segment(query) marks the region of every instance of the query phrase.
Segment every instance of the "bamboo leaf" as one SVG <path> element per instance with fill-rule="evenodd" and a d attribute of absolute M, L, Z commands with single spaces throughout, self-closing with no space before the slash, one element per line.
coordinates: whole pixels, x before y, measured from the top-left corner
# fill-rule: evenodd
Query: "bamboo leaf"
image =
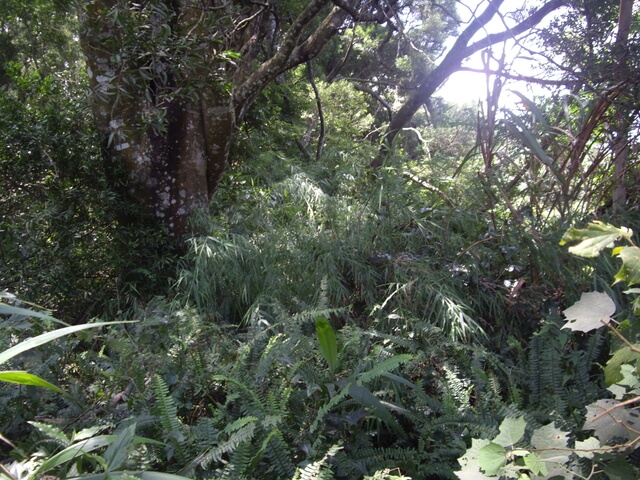
<path fill-rule="evenodd" d="M 61 394 L 66 395 L 66 393 L 58 387 L 37 376 L 24 371 L 0 371 L 0 381 L 17 384 L 41 387 L 49 389 Z"/>
<path fill-rule="evenodd" d="M 136 323 L 131 321 L 118 321 L 114 322 L 103 322 L 66 327 L 42 334 L 24 341 L 0 353 L 0 364 L 4 363 L 16 356 L 29 350 L 52 341 L 63 336 L 90 328 L 96 328 L 108 325 L 127 323 Z"/>
<path fill-rule="evenodd" d="M 18 307 L 10 305 L 0 302 L 0 314 L 9 315 L 22 315 L 28 317 L 34 317 L 52 321 L 66 326 L 70 325 L 48 314 L 36 311 L 29 309 Z"/>

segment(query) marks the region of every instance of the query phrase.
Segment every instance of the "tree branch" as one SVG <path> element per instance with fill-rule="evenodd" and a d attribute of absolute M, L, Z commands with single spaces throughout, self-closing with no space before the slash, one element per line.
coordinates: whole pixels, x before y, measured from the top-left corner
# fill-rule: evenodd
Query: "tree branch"
<path fill-rule="evenodd" d="M 370 166 L 374 168 L 380 167 L 384 159 L 389 152 L 394 139 L 401 130 L 411 119 L 416 112 L 450 75 L 461 68 L 462 61 L 478 51 L 511 38 L 530 29 L 544 19 L 549 13 L 566 5 L 567 0 L 550 0 L 526 19 L 511 29 L 495 34 L 491 34 L 470 45 L 470 41 L 479 30 L 486 26 L 497 13 L 504 0 L 490 0 L 487 8 L 466 27 L 442 61 L 424 80 L 413 95 L 409 97 L 390 123 L 385 136 L 385 140 L 377 157 L 372 161 Z"/>

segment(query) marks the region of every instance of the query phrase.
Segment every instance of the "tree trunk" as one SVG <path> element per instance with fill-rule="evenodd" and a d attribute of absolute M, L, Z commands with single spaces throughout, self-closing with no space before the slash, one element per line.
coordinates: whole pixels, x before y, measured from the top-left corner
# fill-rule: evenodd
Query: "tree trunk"
<path fill-rule="evenodd" d="M 258 57 L 264 54 L 264 39 L 277 33 L 268 3 L 256 2 L 247 5 L 228 1 L 170 0 L 136 3 L 123 0 L 92 0 L 84 3 L 79 15 L 81 44 L 86 60 L 97 130 L 105 139 L 105 154 L 109 176 L 127 206 L 136 205 L 163 227 L 166 234 L 177 237 L 187 232 L 188 220 L 195 209 L 206 208 L 228 163 L 229 149 L 236 125 L 263 89 L 279 75 L 315 57 L 349 17 L 348 11 L 338 7 L 327 9 L 330 0 L 311 0 L 279 37 L 278 47 L 271 57 L 258 62 Z M 138 213 L 130 216 L 131 208 L 126 207 L 120 217 L 122 223 L 138 222 Z M 369 21 L 384 21 L 389 10 L 371 12 Z M 311 30 L 310 25 L 323 11 L 327 12 L 316 28 Z"/>
<path fill-rule="evenodd" d="M 630 110 L 628 105 L 629 95 L 623 93 L 620 97 L 616 109 L 616 128 L 612 148 L 614 160 L 614 191 L 612 200 L 613 210 L 619 212 L 624 209 L 627 198 L 627 189 L 625 180 L 629 151 L 629 131 L 631 127 Z M 620 0 L 619 20 L 615 46 L 617 81 L 629 79 L 630 75 L 628 64 L 628 40 L 633 12 L 633 0 Z"/>

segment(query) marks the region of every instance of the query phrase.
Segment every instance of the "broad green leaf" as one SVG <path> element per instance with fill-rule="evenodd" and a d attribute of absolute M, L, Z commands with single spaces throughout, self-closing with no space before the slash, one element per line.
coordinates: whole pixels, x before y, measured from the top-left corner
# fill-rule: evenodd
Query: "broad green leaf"
<path fill-rule="evenodd" d="M 0 381 L 17 384 L 41 387 L 49 389 L 61 394 L 65 395 L 65 392 L 58 387 L 37 376 L 24 371 L 0 371 Z"/>
<path fill-rule="evenodd" d="M 512 418 L 505 418 L 500 426 L 498 436 L 492 441 L 495 443 L 504 447 L 508 447 L 514 445 L 523 438 L 526 426 L 526 422 L 523 416 L 516 419 Z"/>
<path fill-rule="evenodd" d="M 101 327 L 103 326 L 127 323 L 136 323 L 129 321 L 118 321 L 116 322 L 102 322 L 91 324 L 86 324 L 62 328 L 26 340 L 0 353 L 0 364 L 4 363 L 16 356 L 31 349 L 50 342 L 56 339 L 85 329 Z"/>
<path fill-rule="evenodd" d="M 478 459 L 480 468 L 487 476 L 497 476 L 506 464 L 506 455 L 507 453 L 504 447 L 492 442 L 480 449 Z"/>
<path fill-rule="evenodd" d="M 546 476 L 548 471 L 547 464 L 543 461 L 535 453 L 531 453 L 523 457 L 524 462 L 526 467 L 535 475 Z"/>
<path fill-rule="evenodd" d="M 402 428 L 391 414 L 385 405 L 367 388 L 356 384 L 351 384 L 349 387 L 349 395 L 362 406 L 372 409 L 377 417 L 395 430 L 400 433 L 404 433 Z"/>
<path fill-rule="evenodd" d="M 74 444 L 66 448 L 55 455 L 50 457 L 37 469 L 36 474 L 42 474 L 65 463 L 76 459 L 86 453 L 89 453 L 100 448 L 107 446 L 118 437 L 115 435 L 104 435 L 102 436 L 94 437 Z"/>
<path fill-rule="evenodd" d="M 612 316 L 615 312 L 616 307 L 613 301 L 607 294 L 599 292 L 582 293 L 581 299 L 569 308 L 563 311 L 567 321 L 563 327 L 574 331 L 588 332 L 594 329 L 599 328 L 610 321 Z"/>
<path fill-rule="evenodd" d="M 75 442 L 96 436 L 98 434 L 108 428 L 114 427 L 111 425 L 99 425 L 84 429 L 78 432 L 73 434 L 72 439 Z"/>
<path fill-rule="evenodd" d="M 118 435 L 102 435 L 78 442 L 66 448 L 55 455 L 49 458 L 36 470 L 35 474 L 38 475 L 53 469 L 65 463 L 76 459 L 84 454 L 92 452 L 98 449 L 109 445 L 117 439 Z M 144 437 L 135 436 L 133 440 L 133 444 L 150 443 L 158 445 L 162 445 L 162 443 L 155 440 Z M 104 472 L 102 476 L 104 479 Z"/>
<path fill-rule="evenodd" d="M 614 247 L 614 242 L 621 238 L 630 240 L 633 234 L 631 230 L 624 227 L 618 228 L 600 221 L 593 221 L 585 229 L 579 229 L 574 227 L 568 230 L 563 236 L 559 245 L 578 242 L 578 243 L 568 248 L 569 252 L 578 256 L 589 258 L 597 257 L 603 249 Z"/>
<path fill-rule="evenodd" d="M 603 469 L 609 480 L 627 480 L 631 479 L 638 478 L 638 470 L 631 465 L 628 461 L 621 459 L 615 460 L 606 464 Z"/>
<path fill-rule="evenodd" d="M 596 437 L 590 437 L 583 441 L 576 441 L 575 448 L 575 452 L 579 457 L 584 458 L 592 459 L 596 451 L 601 447 L 601 443 Z"/>
<path fill-rule="evenodd" d="M 128 457 L 129 451 L 128 451 L 135 435 L 136 425 L 134 422 L 124 430 L 120 432 L 115 440 L 109 446 L 103 456 L 107 464 L 107 470 L 110 471 L 116 470 L 122 466 Z"/>
<path fill-rule="evenodd" d="M 618 257 L 619 256 L 623 262 L 622 266 L 615 276 L 616 282 L 626 282 L 629 286 L 633 285 L 640 284 L 640 247 L 628 246 L 615 251 Z"/>
<path fill-rule="evenodd" d="M 458 460 L 461 466 L 461 470 L 455 473 L 460 480 L 489 480 L 489 478 L 480 471 L 479 461 L 480 451 L 481 449 L 490 443 L 489 440 L 473 438 L 471 447 L 467 449 L 466 453 L 461 457 Z"/>
<path fill-rule="evenodd" d="M 616 442 L 622 439 L 629 441 L 635 441 L 640 435 L 634 432 L 640 431 L 640 416 L 635 409 L 621 406 L 619 401 L 610 399 L 602 399 L 587 406 L 586 420 L 583 429 L 586 430 L 593 430 L 595 435 L 603 445 L 615 439 Z"/>
<path fill-rule="evenodd" d="M 618 383 L 624 378 L 621 372 L 621 367 L 623 364 L 636 362 L 640 358 L 640 354 L 631 350 L 632 349 L 626 346 L 618 349 L 608 361 L 604 369 L 605 379 L 608 385 L 612 385 Z"/>
<path fill-rule="evenodd" d="M 568 444 L 568 433 L 556 428 L 554 424 L 549 424 L 533 431 L 531 441 L 531 445 L 538 451 L 536 452 L 541 461 L 552 462 L 562 464 L 566 463 L 569 459 L 570 452 L 566 451 Z"/>
<path fill-rule="evenodd" d="M 315 322 L 317 336 L 322 353 L 329 367 L 329 371 L 333 374 L 336 370 L 338 361 L 337 358 L 337 343 L 335 333 L 329 322 L 324 318 L 318 317 Z"/>

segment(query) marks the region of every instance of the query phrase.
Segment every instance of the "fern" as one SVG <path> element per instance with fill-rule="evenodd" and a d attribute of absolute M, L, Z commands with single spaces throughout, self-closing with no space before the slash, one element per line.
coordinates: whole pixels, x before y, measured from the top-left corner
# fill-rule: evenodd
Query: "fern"
<path fill-rule="evenodd" d="M 293 456 L 289 450 L 288 446 L 284 439 L 281 431 L 277 429 L 273 429 L 263 442 L 263 447 L 260 453 L 268 458 L 270 466 L 268 471 L 273 473 L 276 477 L 289 479 L 294 475 L 295 467 L 292 461 Z"/>
<path fill-rule="evenodd" d="M 334 478 L 332 471 L 328 466 L 329 461 L 343 448 L 341 444 L 333 444 L 320 460 L 307 464 L 303 469 L 297 468 L 293 480 L 333 480 Z"/>
<path fill-rule="evenodd" d="M 159 375 L 155 375 L 155 380 L 154 384 L 155 388 L 156 405 L 161 424 L 166 434 L 166 438 L 168 438 L 175 449 L 174 451 L 179 462 L 183 462 L 185 458 L 185 451 L 184 449 L 185 439 L 182 425 L 177 415 L 177 408 L 174 401 L 164 380 Z"/>
<path fill-rule="evenodd" d="M 212 448 L 199 457 L 198 463 L 206 469 L 210 463 L 222 461 L 223 455 L 231 452 L 235 452 L 239 445 L 244 443 L 249 444 L 255 435 L 258 419 L 254 417 L 243 417 L 228 425 L 224 432 L 228 434 L 227 440 Z M 249 458 L 246 465 L 248 465 L 251 459 Z"/>

